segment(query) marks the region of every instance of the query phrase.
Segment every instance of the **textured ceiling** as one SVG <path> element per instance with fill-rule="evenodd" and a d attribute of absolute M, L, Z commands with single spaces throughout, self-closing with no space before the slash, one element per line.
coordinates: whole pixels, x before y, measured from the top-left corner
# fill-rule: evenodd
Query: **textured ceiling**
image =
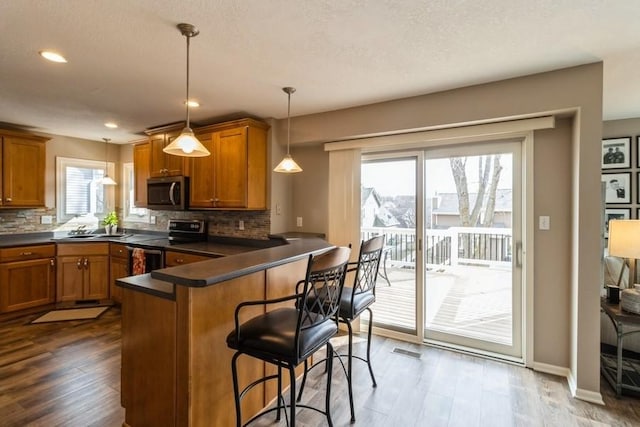
<path fill-rule="evenodd" d="M 280 90 L 284 85 L 298 88 L 292 99 L 292 115 L 301 115 L 396 99 L 598 61 L 604 61 L 604 119 L 640 117 L 640 32 L 637 27 L 640 14 L 640 0 L 561 0 L 313 0 L 1 0 L 0 5 L 0 122 L 50 133 L 96 140 L 107 136 L 120 143 L 134 139 L 143 129 L 184 119 L 186 41 L 175 26 L 182 21 L 196 25 L 201 34 L 191 40 L 191 93 L 203 106 L 192 111 L 192 121 L 243 116 L 286 118 L 286 95 Z M 44 48 L 57 50 L 68 58 L 68 64 L 54 64 L 43 60 L 37 53 Z M 102 125 L 111 119 L 121 126 L 111 131 Z"/>

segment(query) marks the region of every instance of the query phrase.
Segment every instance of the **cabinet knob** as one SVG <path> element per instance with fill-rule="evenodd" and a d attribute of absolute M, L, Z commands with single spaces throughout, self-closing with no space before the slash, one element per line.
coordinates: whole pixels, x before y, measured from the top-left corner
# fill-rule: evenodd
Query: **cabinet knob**
<path fill-rule="evenodd" d="M 28 256 L 33 255 L 33 252 L 22 252 L 21 251 L 20 256 Z"/>
<path fill-rule="evenodd" d="M 78 258 L 77 263 L 77 269 L 81 269 L 82 267 L 82 259 L 80 258 Z"/>
<path fill-rule="evenodd" d="M 86 270 L 88 268 L 88 264 L 89 262 L 87 258 L 84 258 L 84 260 L 83 265 Z"/>
<path fill-rule="evenodd" d="M 6 198 L 5 201 L 8 202 L 12 202 L 12 198 Z"/>
<path fill-rule="evenodd" d="M 50 259 L 50 264 L 53 268 L 55 265 L 54 259 Z"/>

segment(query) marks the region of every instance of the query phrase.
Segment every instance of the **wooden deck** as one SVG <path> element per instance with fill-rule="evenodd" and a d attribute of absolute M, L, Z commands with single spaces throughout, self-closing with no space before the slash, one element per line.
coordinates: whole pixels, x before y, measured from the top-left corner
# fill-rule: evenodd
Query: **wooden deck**
<path fill-rule="evenodd" d="M 467 266 L 444 266 L 431 269 L 426 272 L 427 289 L 425 322 L 427 327 L 436 331 L 460 335 L 475 339 L 510 345 L 512 335 L 511 286 L 511 272 L 508 268 Z M 373 307 L 375 323 L 401 330 L 416 330 L 415 269 L 386 266 L 391 286 L 380 276 L 378 280 L 376 290 L 377 300 Z"/>

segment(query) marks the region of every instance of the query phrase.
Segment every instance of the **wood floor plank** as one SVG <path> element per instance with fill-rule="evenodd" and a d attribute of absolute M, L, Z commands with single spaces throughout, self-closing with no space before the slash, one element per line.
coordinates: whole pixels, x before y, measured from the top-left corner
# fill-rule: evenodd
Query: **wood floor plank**
<path fill-rule="evenodd" d="M 374 336 L 372 347 L 373 364 L 378 386 L 374 389 L 365 362 L 354 360 L 353 381 L 357 426 L 370 427 L 446 426 L 483 427 L 505 426 L 540 427 L 597 426 L 640 427 L 640 399 L 624 395 L 620 399 L 603 379 L 601 389 L 606 407 L 571 398 L 566 379 L 511 365 L 435 348 Z M 49 427 L 121 427 L 125 412 L 120 406 L 120 311 L 113 307 L 97 320 L 29 325 L 35 314 L 0 323 L 0 427 L 44 426 Z M 334 425 L 338 427 L 351 426 L 345 374 L 335 361 L 332 385 L 332 410 Z M 310 374 L 303 401 L 323 408 L 326 379 L 320 366 Z M 298 427 L 325 427 L 327 422 L 321 414 L 300 408 L 297 413 Z M 255 427 L 284 426 L 286 422 L 274 423 L 275 415 L 256 421 Z M 358 336 L 353 347 L 355 354 L 365 355 L 367 342 Z M 339 337 L 335 347 L 345 352 L 346 339 Z M 396 352 L 395 348 L 418 354 L 419 358 Z"/>

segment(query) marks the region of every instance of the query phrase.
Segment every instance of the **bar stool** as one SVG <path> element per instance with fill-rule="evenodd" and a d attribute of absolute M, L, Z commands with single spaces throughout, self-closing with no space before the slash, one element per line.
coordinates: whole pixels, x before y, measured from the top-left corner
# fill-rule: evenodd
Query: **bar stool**
<path fill-rule="evenodd" d="M 352 375 L 352 362 L 354 358 L 361 360 L 367 363 L 374 388 L 377 386 L 371 363 L 370 356 L 373 316 L 370 306 L 375 302 L 375 288 L 384 245 L 385 236 L 381 235 L 362 242 L 357 262 L 349 262 L 348 272 L 355 272 L 353 287 L 344 287 L 337 316 L 338 321 L 347 325 L 348 331 L 348 355 L 336 354 L 332 357 L 347 356 L 347 369 L 345 373 L 347 378 L 351 417 L 351 423 L 355 422 L 355 414 L 353 398 Z M 369 312 L 366 358 L 353 355 L 353 330 L 351 322 L 366 310 Z M 327 357 L 309 368 L 305 359 L 305 369 L 298 398 L 301 399 L 308 371 L 319 364 L 326 362 L 329 370 L 331 357 Z M 327 355 L 333 354 L 327 351 Z M 343 369 L 345 365 L 341 362 Z"/>
<path fill-rule="evenodd" d="M 237 351 L 232 358 L 232 369 L 237 426 L 242 426 L 241 399 L 253 387 L 272 379 L 277 379 L 278 394 L 276 407 L 267 409 L 252 417 L 244 426 L 249 424 L 259 417 L 273 411 L 277 411 L 276 420 L 280 420 L 280 411 L 288 406 L 291 411 L 286 425 L 295 426 L 296 399 L 295 382 L 295 368 L 323 346 L 327 346 L 327 354 L 333 354 L 333 347 L 329 341 L 336 333 L 338 329 L 335 319 L 338 311 L 351 249 L 344 247 L 338 247 L 316 256 L 310 256 L 305 277 L 295 288 L 301 291 L 289 296 L 275 299 L 243 302 L 235 308 L 235 329 L 227 336 L 227 346 Z M 254 357 L 277 366 L 277 374 L 264 377 L 253 382 L 240 391 L 238 382 L 237 359 L 243 354 Z M 240 313 L 245 306 L 266 305 L 283 302 L 290 300 L 295 301 L 295 307 L 278 308 L 255 317 L 240 325 L 239 319 Z M 296 406 L 314 410 L 325 415 L 329 426 L 333 426 L 330 413 L 331 370 L 332 364 L 328 363 L 327 382 L 324 411 L 305 405 Z M 288 369 L 290 380 L 290 403 L 286 405 L 282 393 L 282 368 Z"/>

